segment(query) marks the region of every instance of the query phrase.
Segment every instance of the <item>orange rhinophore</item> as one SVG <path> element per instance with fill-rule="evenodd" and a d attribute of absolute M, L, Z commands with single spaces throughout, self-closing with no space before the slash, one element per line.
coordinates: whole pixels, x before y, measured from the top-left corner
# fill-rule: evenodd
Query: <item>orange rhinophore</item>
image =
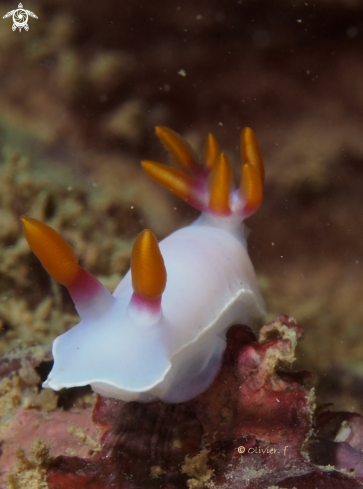
<path fill-rule="evenodd" d="M 146 229 L 137 236 L 133 246 L 131 260 L 131 269 L 132 285 L 135 293 L 139 295 L 140 297 L 149 301 L 154 301 L 160 298 L 165 288 L 167 276 L 163 258 L 160 252 L 157 240 L 155 236 L 149 229 Z"/>
<path fill-rule="evenodd" d="M 21 219 L 25 236 L 31 249 L 41 262 L 48 273 L 58 282 L 68 287 L 75 281 L 80 269 L 77 259 L 72 248 L 56 231 L 47 225 L 35 219 L 29 218 L 22 216 Z"/>
<path fill-rule="evenodd" d="M 41 262 L 43 266 L 53 279 L 67 287 L 77 310 L 81 316 L 94 314 L 94 310 L 100 311 L 100 303 L 104 303 L 104 307 L 110 307 L 113 299 L 108 290 L 93 276 L 87 271 L 79 265 L 73 250 L 67 242 L 53 229 L 49 226 L 35 219 L 22 216 L 21 219 L 23 226 L 25 236 L 31 249 Z"/>

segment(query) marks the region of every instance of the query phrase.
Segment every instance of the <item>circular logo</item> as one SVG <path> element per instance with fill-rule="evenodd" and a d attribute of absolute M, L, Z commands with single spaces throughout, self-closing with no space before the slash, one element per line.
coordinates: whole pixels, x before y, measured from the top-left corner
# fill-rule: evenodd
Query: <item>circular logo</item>
<path fill-rule="evenodd" d="M 18 9 L 14 11 L 13 16 L 13 23 L 14 21 L 13 30 L 17 28 L 21 29 L 22 28 L 26 28 L 28 20 L 28 14 L 26 10 L 22 9 Z"/>

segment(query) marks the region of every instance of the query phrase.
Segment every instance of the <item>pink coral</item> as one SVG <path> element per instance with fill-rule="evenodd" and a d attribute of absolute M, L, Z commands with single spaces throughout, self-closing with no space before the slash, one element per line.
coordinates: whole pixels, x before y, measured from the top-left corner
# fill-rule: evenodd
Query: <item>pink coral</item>
<path fill-rule="evenodd" d="M 175 405 L 158 402 L 148 404 L 128 403 L 98 396 L 93 412 L 93 424 L 101 434 L 102 450 L 91 454 L 81 452 L 74 456 L 51 456 L 47 463 L 47 482 L 50 489 L 94 488 L 132 489 L 149 487 L 174 489 L 187 486 L 197 488 L 210 487 L 211 482 L 219 489 L 260 489 L 271 486 L 307 489 L 327 487 L 352 488 L 363 487 L 361 454 L 363 418 L 345 413 L 321 413 L 316 416 L 315 434 L 313 429 L 314 395 L 310 387 L 312 376 L 309 372 L 291 372 L 295 346 L 303 331 L 293 319 L 281 316 L 261 329 L 258 342 L 248 327 L 233 326 L 228 333 L 228 340 L 223 366 L 211 387 L 192 401 Z M 46 432 L 46 424 L 40 424 L 37 436 L 52 438 L 51 431 Z M 344 468 L 357 470 L 351 476 L 339 470 Z M 64 412 L 64 421 L 69 421 L 72 413 Z"/>

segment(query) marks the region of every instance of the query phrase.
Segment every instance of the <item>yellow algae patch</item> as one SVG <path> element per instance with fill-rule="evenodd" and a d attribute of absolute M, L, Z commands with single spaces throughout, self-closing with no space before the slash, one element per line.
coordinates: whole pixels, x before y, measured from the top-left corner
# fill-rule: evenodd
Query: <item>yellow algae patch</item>
<path fill-rule="evenodd" d="M 185 463 L 182 467 L 182 472 L 192 477 L 187 481 L 188 489 L 204 489 L 213 487 L 212 479 L 214 471 L 208 467 L 207 461 L 208 451 L 207 449 L 203 449 L 199 454 L 194 457 L 185 456 Z"/>
<path fill-rule="evenodd" d="M 19 448 L 16 451 L 16 455 L 17 459 L 16 463 L 12 468 L 7 477 L 7 489 L 48 489 L 48 485 L 46 481 L 47 470 L 47 466 L 49 458 L 49 447 L 47 443 L 37 438 L 32 444 L 30 449 L 31 455 L 30 459 L 27 458 L 23 449 Z"/>
<path fill-rule="evenodd" d="M 97 452 L 101 450 L 102 448 L 100 443 L 92 438 L 92 437 L 85 432 L 83 428 L 75 424 L 70 424 L 68 428 L 67 429 L 68 433 L 69 433 L 75 437 L 82 443 L 88 447 L 92 449 L 93 452 Z"/>

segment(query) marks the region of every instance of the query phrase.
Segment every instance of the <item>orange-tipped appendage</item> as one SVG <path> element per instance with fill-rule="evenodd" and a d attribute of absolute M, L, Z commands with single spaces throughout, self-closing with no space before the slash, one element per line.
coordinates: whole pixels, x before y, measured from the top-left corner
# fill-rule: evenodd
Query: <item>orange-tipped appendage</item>
<path fill-rule="evenodd" d="M 212 212 L 218 214 L 230 214 L 229 200 L 230 188 L 233 177 L 229 161 L 225 154 L 222 153 L 219 157 L 215 166 L 213 169 L 210 192 L 209 207 Z"/>
<path fill-rule="evenodd" d="M 241 155 L 243 164 L 249 163 L 251 165 L 257 170 L 259 171 L 263 184 L 265 176 L 264 165 L 262 155 L 255 135 L 252 129 L 247 127 L 241 132 Z"/>
<path fill-rule="evenodd" d="M 179 170 L 153 161 L 142 161 L 142 166 L 146 173 L 158 183 L 162 185 L 183 199 L 188 200 L 192 193 L 195 182 L 193 178 L 185 174 Z"/>
<path fill-rule="evenodd" d="M 160 251 L 156 237 L 150 230 L 146 229 L 138 235 L 134 243 L 131 259 L 131 269 L 132 285 L 135 293 L 144 299 L 151 301 L 155 301 L 161 297 L 166 285 L 166 271 L 163 258 Z"/>
<path fill-rule="evenodd" d="M 159 138 L 161 142 L 167 150 L 172 156 L 176 162 L 183 170 L 190 171 L 197 174 L 200 170 L 198 163 L 198 159 L 190 145 L 178 134 L 172 130 L 166 127 L 162 126 L 157 126 L 155 129 L 155 133 Z"/>
<path fill-rule="evenodd" d="M 208 170 L 211 170 L 214 166 L 217 160 L 220 155 L 220 148 L 218 143 L 214 136 L 210 133 L 209 133 L 205 143 L 204 153 L 204 157 L 205 165 Z"/>
<path fill-rule="evenodd" d="M 260 173 L 258 169 L 249 163 L 245 163 L 242 167 L 242 175 L 241 182 L 240 191 L 245 202 L 245 207 L 247 212 L 251 213 L 257 210 L 262 203 L 263 195 L 263 181 Z"/>
<path fill-rule="evenodd" d="M 68 287 L 74 282 L 81 268 L 78 264 L 77 259 L 71 246 L 53 229 L 49 226 L 35 219 L 24 217 L 21 218 L 25 236 L 31 249 L 41 262 L 48 273 L 58 282 Z"/>

